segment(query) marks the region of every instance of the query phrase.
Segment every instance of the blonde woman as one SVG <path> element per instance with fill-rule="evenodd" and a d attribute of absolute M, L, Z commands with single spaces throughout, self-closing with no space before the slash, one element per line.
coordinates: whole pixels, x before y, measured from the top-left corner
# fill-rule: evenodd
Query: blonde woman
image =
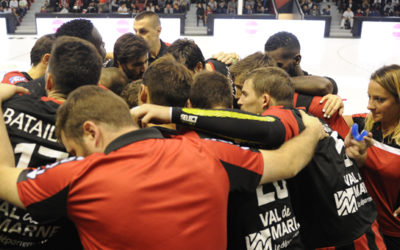
<path fill-rule="evenodd" d="M 353 123 L 357 123 L 360 129 L 364 129 L 372 133 L 374 141 L 374 145 L 368 149 L 366 154 L 361 159 L 363 164 L 361 168 L 361 172 L 369 192 L 373 198 L 377 206 L 378 212 L 378 221 L 388 250 L 400 249 L 400 217 L 399 219 L 400 205 L 400 65 L 392 65 L 382 67 L 373 73 L 370 79 L 368 90 L 368 95 L 369 99 L 368 106 L 370 113 L 344 118 L 350 127 Z"/>

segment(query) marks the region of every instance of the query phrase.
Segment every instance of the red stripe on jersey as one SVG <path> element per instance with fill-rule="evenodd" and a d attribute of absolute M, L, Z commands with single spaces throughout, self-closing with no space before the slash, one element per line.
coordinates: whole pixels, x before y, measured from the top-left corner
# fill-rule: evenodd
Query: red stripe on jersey
<path fill-rule="evenodd" d="M 281 106 L 275 106 L 267 109 L 262 115 L 262 116 L 266 116 L 270 115 L 280 117 L 281 121 L 285 128 L 285 141 L 286 141 L 300 133 L 298 123 L 290 109 L 285 109 Z"/>
<path fill-rule="evenodd" d="M 363 113 L 359 114 L 353 114 L 352 117 L 354 118 L 358 118 L 358 117 L 362 118 L 366 118 L 367 114 L 368 113 Z"/>
<path fill-rule="evenodd" d="M 40 98 L 42 99 L 40 100 L 47 102 L 47 101 L 51 101 L 61 105 L 62 103 L 63 105 L 63 102 L 59 100 L 49 97 L 45 96 L 44 96 Z"/>

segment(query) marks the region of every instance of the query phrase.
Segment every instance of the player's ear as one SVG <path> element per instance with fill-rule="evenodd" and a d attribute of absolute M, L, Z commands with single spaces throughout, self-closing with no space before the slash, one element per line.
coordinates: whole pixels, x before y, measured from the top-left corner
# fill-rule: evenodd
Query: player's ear
<path fill-rule="evenodd" d="M 146 86 L 143 84 L 141 84 L 141 87 L 139 95 L 139 99 L 138 101 L 139 105 L 144 104 L 149 102 L 148 90 L 147 86 Z"/>
<path fill-rule="evenodd" d="M 186 107 L 188 108 L 192 108 L 193 107 L 189 98 L 187 101 Z"/>
<path fill-rule="evenodd" d="M 194 69 L 194 71 L 195 73 L 200 72 L 202 71 L 204 67 L 203 66 L 202 62 L 199 61 L 196 65 Z"/>
<path fill-rule="evenodd" d="M 264 110 L 268 109 L 271 105 L 271 98 L 269 94 L 265 93 L 262 95 L 263 101 L 262 106 L 263 110 Z"/>
<path fill-rule="evenodd" d="M 301 55 L 300 54 L 296 54 L 296 56 L 294 58 L 296 65 L 299 65 L 301 61 Z"/>
<path fill-rule="evenodd" d="M 47 91 L 50 91 L 54 89 L 54 79 L 52 74 L 48 72 L 46 72 L 45 79 L 45 87 Z"/>
<path fill-rule="evenodd" d="M 50 58 L 50 54 L 48 53 L 46 53 L 46 55 L 45 53 L 41 59 L 41 62 L 45 65 L 47 66 Z"/>

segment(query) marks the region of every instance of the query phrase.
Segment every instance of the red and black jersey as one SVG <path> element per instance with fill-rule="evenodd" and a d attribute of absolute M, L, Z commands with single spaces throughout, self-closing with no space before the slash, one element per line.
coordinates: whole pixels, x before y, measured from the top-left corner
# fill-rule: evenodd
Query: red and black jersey
<path fill-rule="evenodd" d="M 322 119 L 334 130 L 338 132 L 341 137 L 345 138 L 349 131 L 349 127 L 346 123 L 343 117 L 336 112 L 333 116 L 329 118 L 325 118 L 322 110 L 324 106 L 324 103 L 321 104 L 320 102 L 322 98 L 321 96 L 313 96 L 296 93 L 295 92 L 293 101 L 295 108 L 304 108 L 309 113 Z"/>
<path fill-rule="evenodd" d="M 14 85 L 18 83 L 24 82 L 28 82 L 32 80 L 34 80 L 25 72 L 16 71 L 12 71 L 5 74 L 1 82 L 2 83 L 6 83 Z"/>
<path fill-rule="evenodd" d="M 56 112 L 59 105 L 59 101 L 45 97 L 41 99 L 30 95 L 17 95 L 2 104 L 4 120 L 15 155 L 15 163 L 16 167 L 24 168 L 29 166 L 36 167 L 62 159 L 68 156 L 63 146 L 59 144 L 55 136 L 55 122 Z M 67 249 L 72 247 L 81 246 L 76 233 L 71 232 L 71 222 L 61 221 L 45 224 L 32 219 L 31 215 L 25 210 L 16 207 L 5 201 L 0 201 L 0 249 L 29 249 L 41 247 L 49 247 L 50 241 L 55 244 L 57 249 Z M 68 237 L 64 242 L 58 237 Z"/>
<path fill-rule="evenodd" d="M 269 183 L 258 186 L 256 190 L 240 190 L 234 189 L 230 192 L 228 203 L 228 250 L 258 249 L 263 246 L 263 249 L 304 249 L 300 239 L 299 230 L 300 226 L 296 219 L 289 196 L 286 180 L 282 180 L 271 183 Z M 195 134 L 192 130 L 189 134 L 194 137 L 198 135 L 202 138 L 209 140 L 219 140 L 217 139 L 210 139 L 207 134 L 199 133 Z M 219 158 L 220 154 L 218 148 L 214 148 L 214 144 L 212 142 L 209 147 Z M 239 173 L 236 178 L 242 178 Z"/>
<path fill-rule="evenodd" d="M 72 220 L 77 227 L 84 247 L 90 249 L 212 249 L 218 250 L 226 249 L 226 222 L 228 194 L 230 190 L 247 190 L 256 188 L 263 172 L 264 164 L 262 154 L 227 143 L 210 140 L 204 140 L 184 135 L 165 140 L 156 128 L 148 128 L 124 134 L 109 144 L 104 153 L 96 153 L 84 159 L 74 158 L 33 170 L 27 170 L 21 173 L 18 184 L 19 198 L 35 218 L 42 220 L 52 220 L 67 216 Z"/>
<path fill-rule="evenodd" d="M 390 141 L 390 137 L 383 139 L 380 123 L 375 123 L 371 131 L 373 135 L 374 145 L 367 150 L 367 159 L 364 167 L 361 168 L 361 172 L 366 183 L 369 192 L 377 205 L 378 211 L 378 220 L 383 234 L 388 236 L 400 238 L 400 221 L 399 217 L 395 217 L 393 214 L 396 209 L 400 207 L 400 173 L 399 169 L 400 163 L 400 146 L 393 141 Z M 361 131 L 364 127 L 366 114 L 361 114 L 359 115 L 353 115 L 353 121 L 358 124 Z"/>
<path fill-rule="evenodd" d="M 361 236 L 370 228 L 376 217 L 376 209 L 375 205 L 367 191 L 363 181 L 356 165 L 345 155 L 343 139 L 338 135 L 336 131 L 331 131 L 329 127 L 326 127 L 331 136 L 320 141 L 311 162 L 296 176 L 288 181 L 290 198 L 291 198 L 295 213 L 301 226 L 300 230 L 303 242 L 308 248 L 314 248 L 332 246 L 339 246 L 349 244 Z M 274 115 L 280 117 L 286 127 L 296 128 L 290 131 L 299 131 L 298 126 L 302 124 L 300 117 L 296 110 L 273 107 L 265 111 L 262 115 Z M 296 133 L 289 132 L 295 136 Z"/>
<path fill-rule="evenodd" d="M 344 142 L 336 132 L 332 132 L 330 128 L 325 126 L 331 133 L 330 137 L 326 138 L 319 143 L 316 149 L 315 155 L 309 165 L 295 177 L 287 181 L 289 185 L 289 193 L 296 216 L 300 225 L 303 243 L 309 248 L 314 248 L 332 246 L 338 246 L 350 244 L 369 230 L 376 217 L 376 207 L 368 193 L 357 167 L 344 153 Z M 224 133 L 230 138 L 234 135 L 243 141 L 250 137 L 249 142 L 257 141 L 267 146 L 272 138 L 271 144 L 280 140 L 277 135 L 270 138 L 264 135 L 272 135 L 274 126 L 264 121 L 265 127 L 261 126 L 259 116 L 246 114 L 246 118 L 236 111 L 208 111 L 173 108 L 173 122 L 190 125 L 207 131 L 217 131 L 221 137 Z M 262 114 L 269 118 L 278 117 L 284 125 L 284 134 L 278 129 L 279 135 L 286 139 L 296 135 L 302 130 L 300 115 L 297 110 L 278 107 L 272 107 Z M 379 233 L 375 235 L 376 241 L 370 244 L 376 247 L 370 249 L 381 249 L 382 238 Z M 238 120 L 243 121 L 238 124 Z"/>

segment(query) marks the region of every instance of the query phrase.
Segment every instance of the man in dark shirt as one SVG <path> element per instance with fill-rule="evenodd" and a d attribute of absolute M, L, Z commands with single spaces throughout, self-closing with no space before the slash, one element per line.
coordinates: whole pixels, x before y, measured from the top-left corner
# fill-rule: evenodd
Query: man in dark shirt
<path fill-rule="evenodd" d="M 160 39 L 161 29 L 162 31 L 161 23 L 159 17 L 155 12 L 149 11 L 145 11 L 140 13 L 135 17 L 134 24 L 134 30 L 137 35 L 142 37 L 146 41 L 149 48 L 150 48 L 149 63 L 150 64 L 155 60 L 165 54 L 167 48 L 169 44 L 164 42 Z"/>

